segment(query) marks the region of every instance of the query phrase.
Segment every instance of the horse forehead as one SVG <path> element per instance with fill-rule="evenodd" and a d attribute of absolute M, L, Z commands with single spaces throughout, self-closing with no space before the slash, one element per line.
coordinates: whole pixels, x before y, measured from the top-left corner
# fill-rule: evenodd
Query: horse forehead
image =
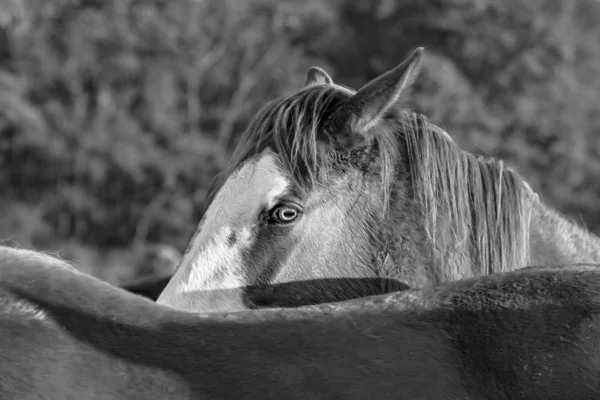
<path fill-rule="evenodd" d="M 278 165 L 277 157 L 271 150 L 266 150 L 258 156 L 245 162 L 241 167 L 226 180 L 207 211 L 206 223 L 211 225 L 215 224 L 232 226 L 235 221 L 254 214 L 259 209 L 265 205 L 271 207 L 278 197 L 287 191 L 290 186 L 290 181 Z"/>
<path fill-rule="evenodd" d="M 261 200 L 271 201 L 274 198 L 284 193 L 290 187 L 290 181 L 285 175 L 279 166 L 278 161 L 278 156 L 269 150 L 265 150 L 257 160 L 253 166 L 252 171 L 246 172 L 251 176 L 247 181 L 249 186 L 247 191 L 249 198 L 257 198 Z"/>

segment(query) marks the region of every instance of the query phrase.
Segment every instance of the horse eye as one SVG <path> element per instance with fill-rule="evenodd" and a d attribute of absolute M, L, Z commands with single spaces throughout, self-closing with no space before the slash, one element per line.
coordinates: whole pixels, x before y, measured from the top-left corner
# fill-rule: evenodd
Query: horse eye
<path fill-rule="evenodd" d="M 278 223 L 289 223 L 294 221 L 299 215 L 299 211 L 295 208 L 288 205 L 281 205 L 274 208 L 271 213 L 270 216 L 271 221 Z"/>

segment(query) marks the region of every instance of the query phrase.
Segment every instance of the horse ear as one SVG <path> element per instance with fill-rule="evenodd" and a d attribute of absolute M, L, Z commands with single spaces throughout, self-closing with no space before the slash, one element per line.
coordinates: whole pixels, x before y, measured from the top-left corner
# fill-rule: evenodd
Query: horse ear
<path fill-rule="evenodd" d="M 359 89 L 355 95 L 350 99 L 348 106 L 352 113 L 353 122 L 351 121 L 353 131 L 359 133 L 365 133 L 371 128 L 378 123 L 385 113 L 400 100 L 403 93 L 412 85 L 420 70 L 424 48 L 420 47 L 412 52 L 408 58 L 399 65 L 369 82 Z"/>
<path fill-rule="evenodd" d="M 304 86 L 306 87 L 311 86 L 325 84 L 333 84 L 333 80 L 328 73 L 319 67 L 314 66 L 309 68 Z"/>
<path fill-rule="evenodd" d="M 398 102 L 402 94 L 412 85 L 420 69 L 424 47 L 419 47 L 414 50 L 408 58 L 399 65 L 369 82 L 359 89 L 346 103 L 333 113 L 329 120 L 329 126 L 336 132 L 335 141 L 340 145 L 347 148 L 355 148 L 364 144 L 369 130 L 380 122 L 385 113 Z"/>

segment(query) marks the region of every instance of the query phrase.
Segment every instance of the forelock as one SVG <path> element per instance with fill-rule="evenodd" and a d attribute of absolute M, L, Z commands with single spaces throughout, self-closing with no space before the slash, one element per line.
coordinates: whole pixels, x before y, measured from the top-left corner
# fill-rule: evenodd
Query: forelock
<path fill-rule="evenodd" d="M 215 193 L 227 178 L 250 159 L 262 153 L 267 147 L 274 152 L 280 167 L 284 173 L 288 174 L 296 185 L 305 188 L 311 187 L 315 182 L 319 173 L 319 168 L 325 156 L 323 146 L 318 143 L 323 140 L 322 133 L 323 122 L 339 105 L 353 94 L 352 90 L 339 85 L 318 85 L 305 88 L 289 96 L 275 100 L 267 104 L 254 116 L 242 137 L 227 167 L 213 182 L 209 191 L 209 198 L 213 197 Z"/>

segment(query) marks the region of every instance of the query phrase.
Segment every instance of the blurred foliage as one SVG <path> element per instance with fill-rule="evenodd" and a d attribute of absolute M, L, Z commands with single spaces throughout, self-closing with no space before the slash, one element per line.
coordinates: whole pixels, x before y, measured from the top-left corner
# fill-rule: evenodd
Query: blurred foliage
<path fill-rule="evenodd" d="M 131 278 L 138 272 L 114 274 L 105 271 L 129 267 L 149 243 L 161 243 L 183 250 L 205 208 L 204 199 L 212 177 L 224 166 L 249 118 L 266 101 L 299 88 L 310 65 L 321 65 L 342 83 L 357 87 L 403 60 L 413 47 L 426 46 L 425 66 L 407 105 L 424 113 L 450 133 L 465 149 L 498 156 L 517 168 L 548 203 L 600 234 L 600 218 L 595 209 L 600 197 L 600 136 L 595 133 L 600 121 L 600 49 L 598 21 L 600 5 L 597 1 L 521 0 L 371 1 L 333 0 L 0 0 L 0 216 L 0 236 L 26 247 L 58 250 L 64 257 L 77 259 L 93 273 L 114 282 Z"/>

